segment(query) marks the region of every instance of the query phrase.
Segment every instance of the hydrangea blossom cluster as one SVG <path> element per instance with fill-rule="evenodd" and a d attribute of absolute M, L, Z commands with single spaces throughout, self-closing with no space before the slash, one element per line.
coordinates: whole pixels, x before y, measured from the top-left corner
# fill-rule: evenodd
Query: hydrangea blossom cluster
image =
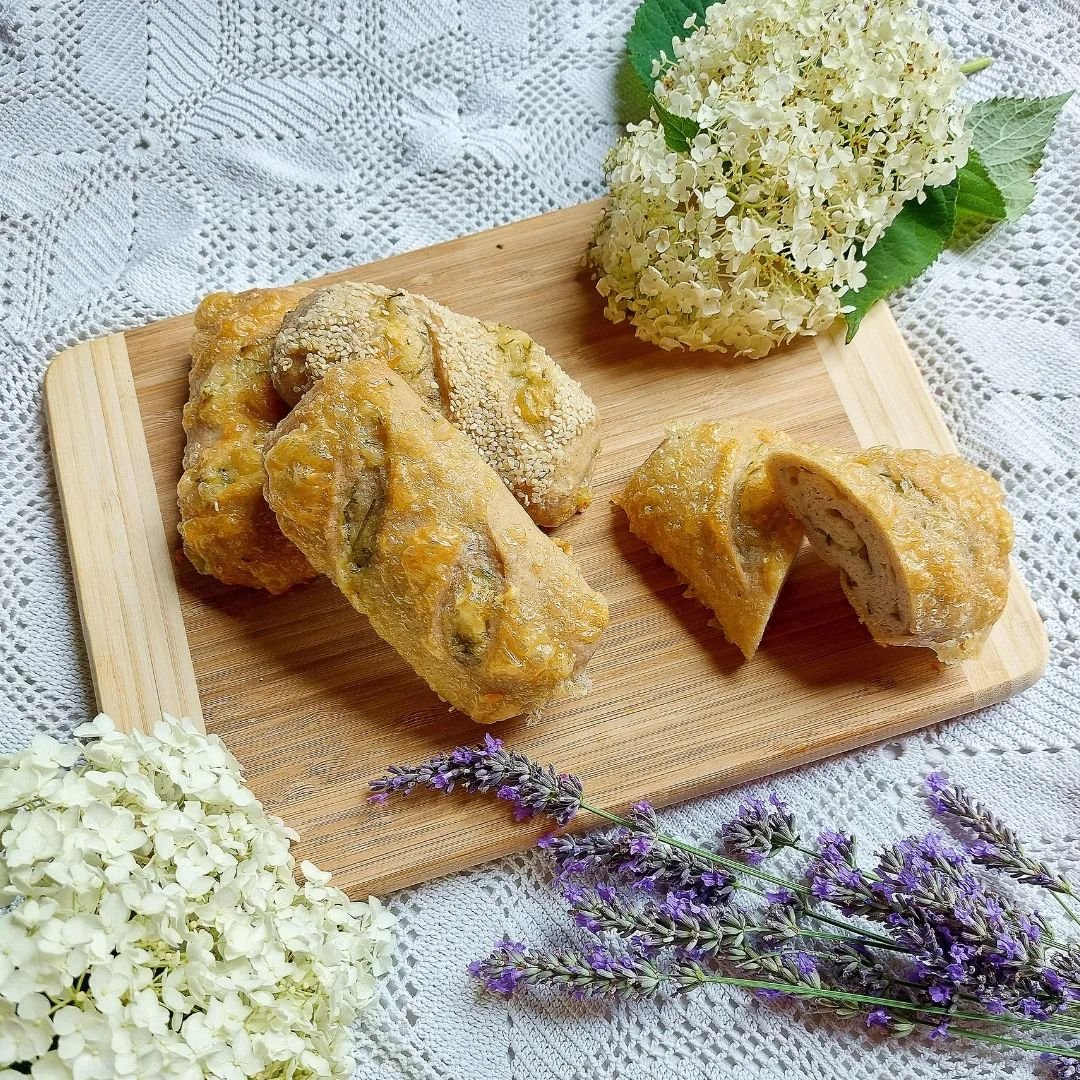
<path fill-rule="evenodd" d="M 611 193 L 588 256 L 612 321 L 629 318 L 643 338 L 660 346 L 726 350 L 757 357 L 798 335 L 822 331 L 842 313 L 844 294 L 865 284 L 863 258 L 908 200 L 922 198 L 924 188 L 950 183 L 966 160 L 970 139 L 964 128 L 965 107 L 955 99 L 963 74 L 947 47 L 933 39 L 926 16 L 902 0 L 730 0 L 707 8 L 704 24 L 674 46 L 674 62 L 654 67 L 656 98 L 669 113 L 694 120 L 698 129 L 686 153 L 672 151 L 656 118 L 632 124 L 607 161 Z"/>
<path fill-rule="evenodd" d="M 150 734 L 121 734 L 106 716 L 77 729 L 82 745 L 66 745 L 41 735 L 26 749 L 0 761 L 0 905 L 9 905 L 0 917 L 0 1075 L 28 1072 L 43 1080 L 75 1075 L 90 1080 L 123 1078 L 348 1077 L 353 1069 L 349 1025 L 373 997 L 376 977 L 386 970 L 394 920 L 376 900 L 354 904 L 309 862 L 300 864 L 305 881 L 298 885 L 289 848 L 297 835 L 266 813 L 244 784 L 238 764 L 219 740 L 167 719 Z"/>

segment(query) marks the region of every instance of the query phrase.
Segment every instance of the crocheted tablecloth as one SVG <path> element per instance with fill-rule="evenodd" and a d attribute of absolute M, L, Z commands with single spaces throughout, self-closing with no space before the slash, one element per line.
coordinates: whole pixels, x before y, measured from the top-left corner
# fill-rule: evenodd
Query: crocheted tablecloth
<path fill-rule="evenodd" d="M 62 736 L 93 708 L 42 416 L 42 373 L 50 355 L 67 344 L 191 309 L 206 290 L 293 281 L 581 201 L 602 193 L 601 159 L 619 132 L 629 94 L 621 43 L 633 13 L 629 0 L 380 0 L 85 0 L 0 2 L 0 357 L 0 750 L 18 748 L 40 729 Z M 1050 670 L 1034 689 L 1004 705 L 777 778 L 774 785 L 797 808 L 807 834 L 837 824 L 874 839 L 914 831 L 926 824 L 917 789 L 924 774 L 941 764 L 1017 826 L 1035 853 L 1076 874 L 1080 850 L 1080 727 L 1077 618 L 1080 593 L 1080 305 L 1080 104 L 1073 101 L 1060 118 L 1030 214 L 945 257 L 894 305 L 900 324 L 964 452 L 1002 479 L 1017 522 L 1017 558 L 1046 620 L 1052 644 Z M 810 1076 L 845 1079 L 1030 1075 L 1031 1060 L 968 1048 L 889 1044 L 718 988 L 657 1006 L 556 1005 L 479 996 L 464 966 L 504 933 L 531 942 L 558 941 L 566 918 L 546 883 L 544 861 L 529 853 L 393 896 L 401 922 L 397 963 L 360 1032 L 358 1076 L 382 1080 L 544 1078 L 553 1080 Z M 1080 12 L 1074 0 L 1013 0 L 993 6 L 962 0 L 933 7 L 938 26 L 962 56 L 992 55 L 996 62 L 971 87 L 981 95 L 1054 93 L 1080 84 Z M 745 789 L 665 813 L 667 827 L 708 839 Z"/>

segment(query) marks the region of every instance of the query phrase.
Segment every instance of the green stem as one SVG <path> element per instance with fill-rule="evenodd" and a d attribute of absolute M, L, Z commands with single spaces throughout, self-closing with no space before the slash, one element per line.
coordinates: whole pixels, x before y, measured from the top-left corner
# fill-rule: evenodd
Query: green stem
<path fill-rule="evenodd" d="M 874 947 L 887 948 L 896 951 L 909 952 L 909 950 L 897 944 L 887 937 L 846 922 L 821 913 L 808 911 L 807 915 L 812 918 L 823 923 L 847 930 L 868 939 Z"/>
<path fill-rule="evenodd" d="M 981 71 L 989 67 L 994 63 L 992 57 L 983 56 L 967 61 L 960 65 L 960 70 L 963 75 L 971 75 Z"/>
<path fill-rule="evenodd" d="M 1051 894 L 1070 920 L 1071 920 L 1080 927 L 1080 919 L 1072 909 L 1056 891 L 1051 890 Z M 1075 895 L 1070 892 L 1070 896 Z"/>
<path fill-rule="evenodd" d="M 1073 1034 L 1080 1034 L 1080 1024 L 1073 1021 L 1064 1013 L 1054 1014 L 1054 1019 L 1049 1021 L 1041 1021 L 1036 1019 L 1024 1017 L 1016 1017 L 1010 1018 L 1009 1022 L 1017 1026 L 1026 1027 L 1041 1027 L 1052 1026 L 1053 1030 L 1067 1032 Z M 890 976 L 890 981 L 894 984 L 925 992 L 927 988 L 925 984 Z M 979 999 L 968 993 L 960 992 L 957 998 L 979 1005 Z"/>
<path fill-rule="evenodd" d="M 958 1011 L 942 1007 L 917 1004 L 900 1000 L 772 981 L 723 976 L 703 975 L 699 981 L 751 989 L 775 990 L 798 997 L 834 1000 L 842 1004 L 869 1004 L 898 1011 L 969 1020 L 982 1023 L 995 1023 L 1008 1026 L 1035 1026 L 1056 1031 L 1052 1021 L 1042 1021 L 1025 1018 L 1003 1017 Z M 1023 1048 L 1055 1053 L 1080 1059 L 1080 1051 L 1020 1042 L 987 1035 L 986 1038 Z"/>
<path fill-rule="evenodd" d="M 1025 1040 L 1017 1040 L 950 1026 L 950 1034 L 964 1038 L 1029 1051 L 1051 1054 L 1066 1058 L 1080 1059 L 1080 1051 L 1062 1047 L 1048 1046 L 1044 1044 L 1029 1042 Z"/>

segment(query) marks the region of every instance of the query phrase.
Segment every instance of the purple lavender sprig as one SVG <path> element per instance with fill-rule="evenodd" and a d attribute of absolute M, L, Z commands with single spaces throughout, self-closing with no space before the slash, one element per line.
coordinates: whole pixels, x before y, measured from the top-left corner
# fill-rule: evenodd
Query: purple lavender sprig
<path fill-rule="evenodd" d="M 1069 882 L 1045 863 L 1035 859 L 1024 851 L 1016 833 L 960 786 L 952 783 L 942 772 L 932 772 L 926 780 L 930 804 L 934 812 L 953 825 L 974 835 L 975 839 L 965 843 L 965 848 L 974 862 L 989 869 L 1001 871 L 1021 882 L 1041 887 L 1058 894 L 1073 896 L 1074 892 Z"/>
<path fill-rule="evenodd" d="M 638 803 L 627 816 L 627 825 L 611 832 L 581 836 L 549 835 L 539 840 L 539 846 L 547 851 L 561 879 L 575 879 L 602 874 L 609 874 L 638 890 L 663 897 L 669 894 L 681 894 L 701 905 L 721 906 L 730 902 L 736 884 L 733 874 L 700 855 L 668 845 L 658 832 L 655 813 L 649 803 Z"/>
<path fill-rule="evenodd" d="M 695 959 L 715 957 L 741 962 L 756 954 L 750 945 L 750 933 L 757 929 L 745 914 L 729 907 L 725 909 L 698 905 L 684 895 L 671 894 L 659 903 L 637 904 L 619 896 L 610 886 L 600 885 L 595 892 L 583 894 L 572 901 L 571 910 L 576 924 L 595 934 L 613 932 L 633 941 L 637 947 L 651 954 L 666 948 L 673 948 Z"/>
<path fill-rule="evenodd" d="M 470 793 L 491 793 L 514 804 L 516 820 L 525 820 L 537 814 L 546 814 L 563 826 L 570 821 L 581 806 L 582 782 L 573 774 L 557 773 L 552 767 L 538 764 L 519 752 L 507 749 L 499 739 L 486 735 L 482 747 L 460 747 L 415 766 L 392 765 L 385 776 L 370 782 L 371 802 L 384 805 L 391 795 L 409 796 L 419 787 L 449 794 L 458 784 Z"/>
<path fill-rule="evenodd" d="M 508 995 L 520 985 L 543 985 L 581 996 L 654 997 L 664 986 L 680 991 L 715 982 L 812 1003 L 898 1035 L 922 1026 L 931 1038 L 960 1037 L 1057 1055 L 1062 1063 L 1080 1060 L 1080 1050 L 1026 1041 L 984 1030 L 995 1025 L 1041 1029 L 1080 1039 L 1080 946 L 1053 938 L 1038 913 L 1026 911 L 976 877 L 975 868 L 1009 869 L 982 849 L 959 851 L 934 834 L 885 847 L 872 871 L 858 866 L 853 839 L 835 832 L 822 834 L 813 854 L 802 849 L 791 813 L 779 800 L 746 804 L 722 832 L 729 855 L 658 833 L 652 808 L 642 803 L 624 818 L 586 803 L 580 780 L 534 762 L 489 736 L 482 747 L 457 749 L 417 766 L 396 766 L 371 786 L 376 803 L 423 788 L 488 792 L 513 803 L 517 817 L 547 814 L 564 826 L 581 810 L 618 826 L 612 835 L 546 838 L 579 928 L 596 937 L 588 948 L 547 954 L 507 940 L 471 969 L 492 991 Z M 759 863 L 785 846 L 812 857 L 805 884 L 763 871 Z M 983 819 L 982 828 L 995 828 L 996 858 L 1003 850 L 1015 870 L 1023 857 L 1013 833 Z M 765 901 L 754 914 L 734 907 L 736 889 Z M 879 926 L 883 933 L 830 916 L 824 905 Z M 1043 885 L 1045 867 L 1028 860 L 1022 872 Z M 762 892 L 739 881 L 741 875 L 775 886 Z M 734 976 L 705 969 L 718 964 L 735 966 Z M 977 1027 L 957 1028 L 957 1021 L 972 1021 Z M 631 889 L 627 899 L 614 884 Z"/>
<path fill-rule="evenodd" d="M 665 983 L 664 974 L 646 957 L 630 952 L 617 954 L 598 945 L 583 951 L 568 950 L 556 952 L 530 951 L 523 944 L 504 939 L 486 959 L 469 964 L 469 970 L 490 992 L 509 997 L 520 984 L 547 986 L 567 991 L 574 997 L 615 997 L 652 998 Z"/>
<path fill-rule="evenodd" d="M 887 927 L 894 942 L 912 956 L 910 975 L 934 1003 L 944 1004 L 964 998 L 977 1001 L 996 1014 L 1008 1013 L 1039 1019 L 1064 1010 L 1073 994 L 1067 978 L 1051 961 L 1046 925 L 1037 913 L 1023 911 L 1006 897 L 985 885 L 973 873 L 968 856 L 932 833 L 923 838 L 901 841 L 882 850 L 874 872 L 857 867 L 847 838 L 825 833 L 819 844 L 819 858 L 808 868 L 814 895 L 836 904 L 846 914 L 864 917 Z"/>

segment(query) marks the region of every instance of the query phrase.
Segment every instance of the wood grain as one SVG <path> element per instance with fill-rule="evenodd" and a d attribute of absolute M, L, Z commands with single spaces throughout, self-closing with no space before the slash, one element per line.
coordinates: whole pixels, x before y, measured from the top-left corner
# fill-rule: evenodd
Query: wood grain
<path fill-rule="evenodd" d="M 164 713 L 188 717 L 201 726 L 201 708 L 173 570 L 172 557 L 157 508 L 157 496 L 124 337 L 115 335 L 73 347 L 55 357 L 48 370 L 45 387 L 47 417 L 85 640 L 99 708 L 110 715 L 123 730 L 148 730 Z"/>
<path fill-rule="evenodd" d="M 871 311 L 852 347 L 838 333 L 804 340 L 759 362 L 659 351 L 603 319 L 599 298 L 578 266 L 598 206 L 592 203 L 333 276 L 376 281 L 424 292 L 462 312 L 519 326 L 539 339 L 596 400 L 603 418 L 604 448 L 597 468 L 595 504 L 558 533 L 570 541 L 585 575 L 611 601 L 612 623 L 590 667 L 594 687 L 586 699 L 552 708 L 538 722 L 510 721 L 498 730 L 514 747 L 582 775 L 593 803 L 620 809 L 643 797 L 667 804 L 906 731 L 1005 697 L 1034 682 L 1045 663 L 1047 641 L 1020 579 L 982 660 L 944 669 L 927 650 L 878 648 L 857 621 L 832 574 L 806 550 L 800 557 L 757 656 L 747 664 L 709 623 L 706 610 L 686 597 L 668 569 L 631 534 L 609 500 L 677 418 L 751 414 L 802 437 L 849 446 L 883 441 L 950 450 L 952 441 L 884 304 Z M 387 810 L 366 804 L 367 783 L 391 761 L 410 761 L 479 737 L 480 729 L 439 702 L 325 580 L 276 598 L 220 585 L 179 560 L 171 564 L 207 726 L 225 738 L 261 799 L 301 832 L 300 853 L 327 869 L 354 895 L 400 887 L 524 847 L 538 833 L 512 824 L 503 805 L 420 796 Z M 177 548 L 175 491 L 183 444 L 179 415 L 186 397 L 191 318 L 183 316 L 124 334 L 158 501 L 157 514 L 113 480 L 94 481 L 94 511 L 82 505 L 88 470 L 115 477 L 119 467 L 107 428 L 85 426 L 54 439 L 82 605 L 106 602 L 108 579 L 123 605 L 157 577 L 140 577 L 92 534 L 95 513 L 110 518 L 113 529 L 159 535 L 163 522 L 172 548 Z M 142 622 L 84 618 L 103 707 L 124 708 L 127 678 L 140 687 L 136 715 L 151 705 L 161 666 L 175 644 L 147 643 L 148 656 L 128 659 L 129 635 L 166 626 L 161 587 L 148 598 Z M 81 372 L 93 356 L 60 360 L 49 380 L 50 416 L 94 410 L 104 390 Z M 159 574 L 165 564 L 156 548 L 149 561 Z"/>

